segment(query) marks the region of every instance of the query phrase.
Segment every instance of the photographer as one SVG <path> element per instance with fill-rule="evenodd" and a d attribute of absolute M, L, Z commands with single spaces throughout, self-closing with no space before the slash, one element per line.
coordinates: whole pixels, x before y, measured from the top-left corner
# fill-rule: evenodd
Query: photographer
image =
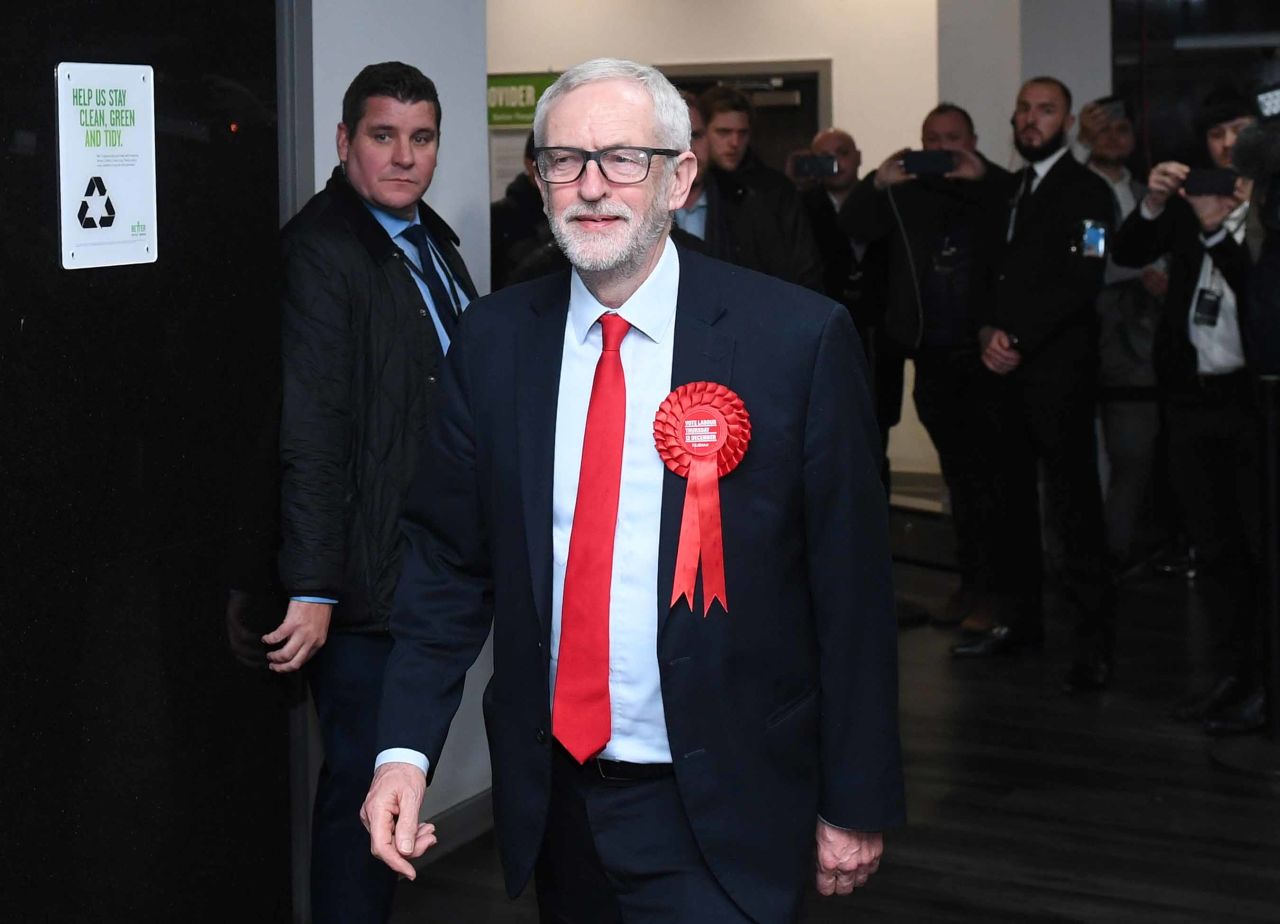
<path fill-rule="evenodd" d="M 938 451 L 952 506 L 963 583 L 934 621 L 984 631 L 998 622 L 998 562 L 990 541 L 999 528 L 998 489 L 992 476 L 994 376 L 981 365 L 975 318 L 979 304 L 990 298 L 986 268 L 1000 242 L 1007 173 L 979 155 L 971 117 L 959 107 L 945 102 L 926 115 L 922 128 L 922 146 L 928 152 L 945 152 L 939 174 L 910 174 L 903 163 L 906 151 L 896 152 L 855 188 L 839 213 L 840 229 L 851 238 L 888 250 L 884 318 L 878 336 L 878 364 L 902 366 L 903 357 L 913 358 L 916 372 L 914 396 L 918 413 Z"/>
<path fill-rule="evenodd" d="M 1263 697 L 1256 662 L 1256 619 L 1260 560 L 1259 491 L 1259 426 L 1239 303 L 1251 262 L 1245 234 L 1250 232 L 1252 181 L 1235 177 L 1229 192 L 1197 194 L 1202 181 L 1187 165 L 1171 161 L 1158 164 L 1151 170 L 1146 197 L 1116 235 L 1114 257 L 1122 265 L 1141 266 L 1165 252 L 1170 253 L 1169 286 L 1155 348 L 1156 371 L 1166 395 L 1171 471 L 1190 539 L 1199 554 L 1198 586 L 1208 614 L 1220 622 L 1222 656 L 1214 684 L 1174 705 L 1175 718 L 1202 721 L 1206 732 L 1217 735 L 1259 731 L 1263 723 Z M 1254 122 L 1252 101 L 1230 90 L 1216 90 L 1204 101 L 1198 122 L 1211 163 L 1220 170 L 1230 170 L 1236 137 Z"/>

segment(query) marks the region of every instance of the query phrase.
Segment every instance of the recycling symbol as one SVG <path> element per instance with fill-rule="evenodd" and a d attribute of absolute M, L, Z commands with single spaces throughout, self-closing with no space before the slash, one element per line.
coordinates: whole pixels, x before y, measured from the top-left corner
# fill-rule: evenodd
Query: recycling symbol
<path fill-rule="evenodd" d="M 94 176 L 89 181 L 78 212 L 78 219 L 82 227 L 87 229 L 99 227 L 104 228 L 111 227 L 115 219 L 115 211 L 103 181 L 100 177 Z"/>

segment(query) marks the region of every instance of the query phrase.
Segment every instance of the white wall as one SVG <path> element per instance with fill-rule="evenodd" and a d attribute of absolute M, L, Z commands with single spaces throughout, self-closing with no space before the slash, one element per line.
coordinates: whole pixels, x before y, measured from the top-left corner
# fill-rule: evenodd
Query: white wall
<path fill-rule="evenodd" d="M 485 7 L 483 2 L 451 2 L 447 0 L 365 0 L 356 7 L 341 0 L 312 0 L 313 86 L 315 185 L 321 189 L 336 163 L 335 136 L 344 91 L 363 65 L 395 59 L 418 67 L 436 83 L 442 103 L 441 144 L 438 166 L 427 199 L 462 239 L 462 254 L 481 293 L 488 291 L 489 264 L 487 144 L 487 76 L 485 60 Z"/>
<path fill-rule="evenodd" d="M 1111 0 L 1072 0 L 1068 4 L 1057 0 L 1021 0 L 1021 70 L 1023 79 L 1044 74 L 1058 77 L 1071 89 L 1077 113 L 1083 103 L 1110 94 L 1112 83 L 1111 38 Z"/>
<path fill-rule="evenodd" d="M 335 136 L 344 90 L 365 64 L 395 59 L 418 67 L 436 83 L 441 100 L 441 154 L 427 199 L 462 238 L 462 252 L 477 286 L 487 291 L 489 270 L 487 135 L 485 45 L 485 11 L 483 3 L 456 3 L 445 0 L 364 0 L 357 9 L 340 0 L 311 0 L 311 21 L 315 188 L 322 188 L 336 162 Z M 488 647 L 468 675 L 466 692 L 431 787 L 427 791 L 424 815 L 428 818 L 490 788 L 491 778 L 480 707 L 480 694 L 493 666 Z"/>
<path fill-rule="evenodd" d="M 1021 30 L 1021 0 L 938 0 L 938 96 L 962 106 L 973 116 L 982 152 L 997 164 L 1008 165 L 1014 155 L 1009 120 L 1022 77 Z"/>
<path fill-rule="evenodd" d="M 751 0 L 651 0 L 643 4 L 570 0 L 489 0 L 488 61 L 492 73 L 560 70 L 591 57 L 618 56 L 660 65 L 831 58 L 834 124 L 852 131 L 864 155 L 864 168 L 870 170 L 890 153 L 918 139 L 920 118 L 936 103 L 937 47 L 936 0 Z"/>

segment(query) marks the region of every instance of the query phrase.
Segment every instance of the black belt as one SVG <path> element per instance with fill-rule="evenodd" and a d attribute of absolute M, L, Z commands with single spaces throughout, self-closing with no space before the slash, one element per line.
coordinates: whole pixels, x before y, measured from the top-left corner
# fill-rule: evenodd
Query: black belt
<path fill-rule="evenodd" d="M 591 758 L 583 766 L 584 770 L 605 780 L 614 781 L 638 781 L 664 778 L 673 775 L 672 763 L 637 763 L 609 760 L 601 758 Z"/>

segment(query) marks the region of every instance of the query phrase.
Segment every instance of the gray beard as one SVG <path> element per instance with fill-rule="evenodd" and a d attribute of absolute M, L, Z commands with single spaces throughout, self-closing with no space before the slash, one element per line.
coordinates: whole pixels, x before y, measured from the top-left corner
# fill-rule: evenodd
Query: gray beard
<path fill-rule="evenodd" d="M 665 204 L 669 180 L 663 180 L 648 212 L 639 218 L 630 239 L 613 253 L 593 253 L 581 246 L 568 227 L 568 222 L 551 214 L 549 203 L 544 206 L 553 235 L 560 249 L 579 273 L 592 275 L 605 273 L 627 279 L 643 269 L 654 247 L 668 232 L 671 218 Z M 630 222 L 637 221 L 633 213 Z M 606 215 L 614 213 L 603 210 Z"/>

